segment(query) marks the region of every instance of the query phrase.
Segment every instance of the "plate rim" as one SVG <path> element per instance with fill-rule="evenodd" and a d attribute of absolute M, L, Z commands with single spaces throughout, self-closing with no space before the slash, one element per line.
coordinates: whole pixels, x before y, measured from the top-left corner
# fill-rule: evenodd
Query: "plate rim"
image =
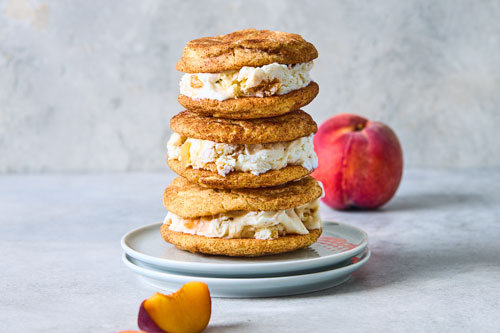
<path fill-rule="evenodd" d="M 202 279 L 208 283 L 222 283 L 222 281 L 233 284 L 236 283 L 249 283 L 260 282 L 269 281 L 267 282 L 276 281 L 290 281 L 308 277 L 319 277 L 334 272 L 347 274 L 351 274 L 365 265 L 371 256 L 371 250 L 367 246 L 366 253 L 358 262 L 341 267 L 335 269 L 303 274 L 273 277 L 251 277 L 247 278 L 227 277 L 211 277 L 195 276 L 182 274 L 178 274 L 171 272 L 163 272 L 149 269 L 138 266 L 127 259 L 127 253 L 122 253 L 122 260 L 127 267 L 137 274 L 142 275 L 134 270 L 149 272 L 154 275 L 159 276 L 170 276 L 174 279 L 188 279 L 192 281 L 196 281 Z"/>
<path fill-rule="evenodd" d="M 208 263 L 200 262 L 195 264 L 182 261 L 160 258 L 139 252 L 126 245 L 126 239 L 130 237 L 130 235 L 144 229 L 151 228 L 157 225 L 161 226 L 164 222 L 157 222 L 150 224 L 141 226 L 131 230 L 122 236 L 120 243 L 124 252 L 134 258 L 157 266 L 193 271 L 194 264 L 198 268 L 203 267 L 203 271 L 216 266 L 220 269 L 229 269 L 234 270 L 249 268 L 249 263 Z M 342 255 L 346 259 L 356 255 L 364 250 L 368 245 L 368 234 L 360 228 L 344 223 L 332 221 L 323 221 L 323 223 L 332 223 L 353 229 L 360 233 L 362 236 L 362 242 L 354 248 L 337 254 L 338 256 Z M 303 261 L 291 260 L 276 262 L 267 262 L 254 264 L 256 268 L 265 269 L 269 267 L 277 268 L 286 267 L 291 264 L 296 265 L 300 262 L 305 266 L 314 266 L 319 261 L 324 261 L 330 256 L 325 257 L 311 258 Z M 294 267 L 294 271 L 308 268 Z"/>
<path fill-rule="evenodd" d="M 298 296 L 316 292 L 336 287 L 343 284 L 352 279 L 352 272 L 347 274 L 329 279 L 329 285 L 317 288 L 310 285 L 307 290 L 302 290 L 298 291 L 294 289 L 292 292 L 285 291 L 271 292 L 263 292 L 261 291 L 250 294 L 230 294 L 226 292 L 212 291 L 211 294 L 213 298 L 236 298 L 240 299 L 259 298 L 269 298 L 293 296 Z M 150 287 L 168 292 L 174 292 L 179 288 L 170 288 L 160 285 L 163 283 L 169 283 L 166 281 L 161 281 L 143 276 L 138 276 L 138 278 Z M 289 285 L 288 290 L 292 289 Z"/>

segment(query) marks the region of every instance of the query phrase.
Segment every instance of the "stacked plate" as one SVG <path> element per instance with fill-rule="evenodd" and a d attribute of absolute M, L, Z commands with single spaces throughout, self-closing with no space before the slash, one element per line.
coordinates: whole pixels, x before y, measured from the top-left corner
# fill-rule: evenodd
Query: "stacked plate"
<path fill-rule="evenodd" d="M 322 235 L 317 243 L 308 248 L 284 254 L 253 258 L 240 258 L 202 255 L 182 251 L 167 243 L 161 238 L 160 231 L 161 222 L 130 231 L 122 238 L 121 244 L 124 251 L 123 258 L 124 264 L 157 290 L 175 291 L 188 281 L 201 281 L 208 284 L 212 297 L 267 297 L 299 294 L 322 290 L 338 285 L 348 280 L 353 272 L 362 267 L 369 260 L 370 252 L 367 246 L 368 239 L 366 233 L 356 227 L 334 222 L 324 222 Z"/>

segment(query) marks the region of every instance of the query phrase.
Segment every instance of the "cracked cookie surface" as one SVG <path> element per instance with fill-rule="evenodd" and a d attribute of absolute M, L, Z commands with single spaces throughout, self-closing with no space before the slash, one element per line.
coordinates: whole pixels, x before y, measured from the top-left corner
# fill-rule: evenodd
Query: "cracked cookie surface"
<path fill-rule="evenodd" d="M 317 132 L 317 125 L 309 114 L 301 110 L 297 110 L 277 117 L 246 120 L 226 119 L 202 116 L 190 111 L 183 111 L 172 118 L 170 122 L 170 126 L 173 131 L 185 137 L 223 143 L 242 144 L 256 144 L 289 141 L 312 134 Z"/>
<path fill-rule="evenodd" d="M 244 211 L 271 211 L 284 210 L 296 207 L 312 201 L 321 196 L 322 190 L 318 182 L 310 176 L 306 176 L 296 181 L 289 182 L 280 186 L 249 189 L 217 189 L 207 188 L 190 182 L 186 179 L 182 177 L 175 178 L 172 182 L 166 189 L 164 193 L 163 200 L 164 205 L 168 210 L 177 215 L 184 218 L 191 218 L 214 215 L 231 211 L 243 210 Z"/>
<path fill-rule="evenodd" d="M 273 63 L 288 64 L 302 63 L 311 61 L 318 57 L 318 53 L 314 45 L 304 40 L 300 35 L 286 32 L 250 29 L 245 29 L 228 34 L 211 37 L 205 37 L 189 41 L 184 48 L 182 55 L 176 66 L 176 70 L 187 73 L 213 73 L 238 69 L 244 66 L 258 67 Z"/>

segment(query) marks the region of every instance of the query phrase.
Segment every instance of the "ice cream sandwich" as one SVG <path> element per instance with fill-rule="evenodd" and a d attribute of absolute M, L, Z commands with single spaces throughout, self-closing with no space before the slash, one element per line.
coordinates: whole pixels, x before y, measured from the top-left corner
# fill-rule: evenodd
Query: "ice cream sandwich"
<path fill-rule="evenodd" d="M 199 38 L 188 42 L 184 48 L 182 56 L 176 65 L 177 70 L 185 73 L 180 83 L 179 103 L 189 110 L 205 115 L 235 119 L 247 119 L 278 116 L 300 108 L 311 102 L 318 93 L 319 87 L 310 77 L 313 61 L 318 55 L 316 48 L 297 34 L 276 31 L 247 29 L 220 36 Z"/>
<path fill-rule="evenodd" d="M 164 205 L 169 211 L 161 228 L 162 237 L 167 241 L 184 250 L 209 254 L 233 256 L 260 256 L 287 252 L 306 247 L 314 243 L 321 234 L 322 225 L 319 213 L 319 198 L 323 192 L 317 181 L 309 175 L 299 180 L 275 187 L 252 189 L 239 189 L 225 190 L 205 188 L 192 183 L 181 177 L 176 178 L 166 189 L 164 195 Z"/>
<path fill-rule="evenodd" d="M 252 188 L 274 186 L 301 178 L 311 173 L 317 166 L 317 157 L 314 151 L 312 135 L 317 131 L 317 126 L 310 115 L 300 110 L 296 110 L 278 117 L 243 120 L 237 120 L 202 116 L 189 111 L 182 112 L 172 118 L 170 125 L 174 132 L 168 142 L 168 165 L 176 173 L 199 185 L 216 188 Z"/>

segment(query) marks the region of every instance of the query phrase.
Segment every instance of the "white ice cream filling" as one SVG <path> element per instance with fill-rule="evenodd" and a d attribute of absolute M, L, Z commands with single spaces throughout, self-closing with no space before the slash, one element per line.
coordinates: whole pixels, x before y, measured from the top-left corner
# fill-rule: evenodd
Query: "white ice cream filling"
<path fill-rule="evenodd" d="M 222 73 L 188 73 L 184 74 L 180 82 L 180 93 L 194 99 L 206 99 L 224 100 L 233 98 L 253 96 L 262 97 L 277 95 L 282 95 L 305 87 L 311 83 L 310 72 L 313 66 L 312 60 L 311 62 L 289 65 L 274 63 L 260 67 L 243 67 L 239 70 L 220 72 Z"/>
<path fill-rule="evenodd" d="M 191 167 L 195 169 L 204 169 L 208 163 L 215 163 L 219 175 L 224 176 L 233 171 L 249 172 L 255 175 L 261 174 L 271 170 L 278 170 L 290 165 L 300 165 L 308 170 L 312 170 L 316 168 L 318 164 L 318 160 L 314 151 L 313 140 L 313 135 L 303 137 L 290 141 L 274 143 L 256 144 L 237 144 L 219 143 L 207 140 L 203 140 L 184 137 L 174 132 L 167 143 L 168 153 L 168 159 L 179 160 L 184 167 Z"/>
<path fill-rule="evenodd" d="M 309 230 L 320 229 L 322 225 L 319 213 L 319 199 L 313 201 L 297 207 L 278 211 L 234 211 L 212 216 L 207 216 L 195 218 L 183 218 L 170 212 L 166 216 L 164 223 L 168 225 L 170 230 L 194 235 L 221 238 L 240 238 L 273 239 L 291 234 L 297 234 L 301 235 L 308 234 Z"/>

